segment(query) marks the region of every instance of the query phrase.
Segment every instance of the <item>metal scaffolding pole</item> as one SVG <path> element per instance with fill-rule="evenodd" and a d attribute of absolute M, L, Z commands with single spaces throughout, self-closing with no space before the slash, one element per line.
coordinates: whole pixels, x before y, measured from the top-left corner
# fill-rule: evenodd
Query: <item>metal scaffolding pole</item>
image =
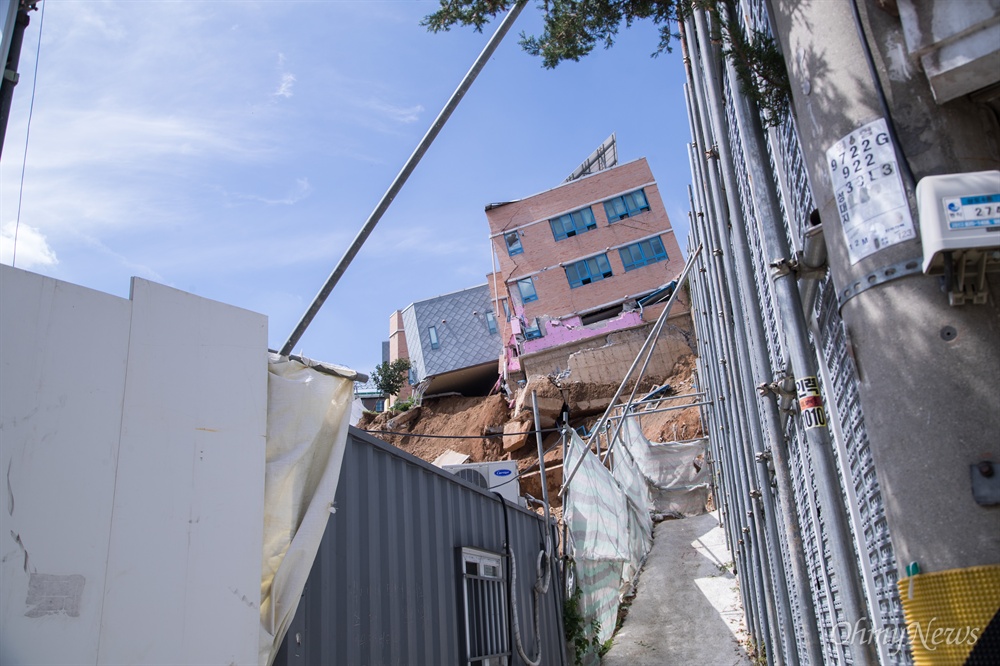
<path fill-rule="evenodd" d="M 753 504 L 750 477 L 757 469 L 751 458 L 748 463 L 747 447 L 760 435 L 747 425 L 751 417 L 745 403 L 744 391 L 740 391 L 743 359 L 739 349 L 742 327 L 735 324 L 742 321 L 739 295 L 732 280 L 733 271 L 729 248 L 722 234 L 728 219 L 716 171 L 708 162 L 705 154 L 714 139 L 718 144 L 719 131 L 713 131 L 709 114 L 703 111 L 709 106 L 706 100 L 705 82 L 701 80 L 702 69 L 712 69 L 714 61 L 705 52 L 706 33 L 699 34 L 690 29 L 690 18 L 682 35 L 693 62 L 698 56 L 691 39 L 696 39 L 701 49 L 702 68 L 691 65 L 688 69 L 696 94 L 688 99 L 691 118 L 700 122 L 692 122 L 692 132 L 696 146 L 704 147 L 705 151 L 692 150 L 692 160 L 702 172 L 708 174 L 709 190 L 713 204 L 715 224 L 709 224 L 709 239 L 714 248 L 711 254 L 716 258 L 714 283 L 719 286 L 721 311 L 732 332 L 722 335 L 727 362 L 726 368 L 728 396 L 734 412 L 734 441 L 732 460 L 740 487 L 739 499 L 746 524 L 742 531 L 750 554 L 754 591 L 760 602 L 758 641 L 776 646 L 781 645 L 777 613 L 765 533 Z M 738 214 L 730 203 L 729 216 Z M 772 649 L 767 656 L 772 660 L 775 654 Z"/>
<path fill-rule="evenodd" d="M 280 351 L 281 356 L 289 356 L 300 339 L 369 236 L 449 118 L 513 24 L 527 0 L 520 0 L 511 8 L 431 126 L 402 168 L 322 287 Z"/>
<path fill-rule="evenodd" d="M 852 627 L 868 627 L 861 590 L 852 564 L 856 559 L 852 536 L 848 527 L 846 511 L 840 499 L 836 468 L 828 432 L 825 427 L 805 427 L 805 437 L 817 468 L 817 491 L 834 550 L 833 567 L 841 597 L 845 621 Z M 817 382 L 816 360 L 811 351 L 794 273 L 786 272 L 774 276 L 775 292 L 783 318 L 784 330 L 793 371 L 800 386 L 800 394 L 812 390 Z M 772 214 L 759 216 L 758 221 L 765 229 L 764 237 L 769 259 L 790 259 L 784 232 L 780 227 L 780 216 Z M 721 86 L 713 68 L 706 66 L 705 72 L 708 109 L 716 126 L 723 127 Z M 735 197 L 736 186 L 732 156 L 726 141 L 719 141 L 715 147 L 719 155 L 731 210 L 738 207 Z M 699 40 L 704 60 L 709 63 L 711 54 L 706 18 L 701 11 L 694 11 L 694 20 L 703 39 Z M 874 655 L 862 647 L 862 657 L 872 662 Z"/>
<path fill-rule="evenodd" d="M 595 426 L 594 433 L 588 441 L 588 446 L 595 441 L 599 442 L 599 432 L 602 426 L 606 426 L 613 407 L 617 402 L 625 388 L 627 383 L 642 360 L 642 370 L 636 380 L 636 387 L 648 363 L 658 337 L 665 323 L 671 307 L 681 290 L 691 268 L 703 249 L 699 246 L 689 257 L 685 266 L 677 280 L 677 287 L 667 302 L 637 355 L 618 388 L 608 407 Z M 583 461 L 582 456 L 565 480 L 558 494 L 562 496 Z M 615 433 L 608 438 L 608 445 L 606 457 L 610 452 L 618 433 L 617 428 Z M 635 392 L 634 388 L 629 399 L 630 404 Z M 599 444 L 597 453 L 600 454 Z"/>
<path fill-rule="evenodd" d="M 715 255 L 714 251 L 706 255 L 705 267 L 707 279 L 706 286 L 712 306 L 710 315 L 706 320 L 709 331 L 706 338 L 712 345 L 715 362 L 711 364 L 716 388 L 716 412 L 720 419 L 720 451 L 719 460 L 725 482 L 726 496 L 729 501 L 728 523 L 731 543 L 742 573 L 740 588 L 748 621 L 748 626 L 755 641 L 761 641 L 765 630 L 761 615 L 762 606 L 757 578 L 760 570 L 755 563 L 754 550 L 749 539 L 748 513 L 746 503 L 748 499 L 747 491 L 743 486 L 744 475 L 740 473 L 735 454 L 740 440 L 738 423 L 727 406 L 733 404 L 728 371 L 727 330 L 732 323 L 722 306 L 721 286 L 724 278 L 709 257 Z M 692 208 L 705 210 L 705 193 L 701 179 L 695 178 L 695 190 L 699 196 L 699 207 L 692 200 Z M 711 247 L 716 243 L 706 227 L 695 226 L 698 233 L 705 235 L 701 241 Z M 700 171 L 692 154 L 693 172 Z"/>
<path fill-rule="evenodd" d="M 724 350 L 725 320 L 718 317 L 721 313 L 715 272 L 706 254 L 704 288 L 709 316 L 704 319 L 704 339 L 712 349 L 705 355 L 709 360 L 710 381 L 713 386 L 714 403 L 711 410 L 717 421 L 717 457 L 722 499 L 725 507 L 725 526 L 740 579 L 739 587 L 749 631 L 756 642 L 762 639 L 761 615 L 762 608 L 754 575 L 755 568 L 750 540 L 746 538 L 748 532 L 746 502 L 748 498 L 742 484 L 742 477 L 736 465 L 734 451 L 737 446 L 738 437 L 730 407 L 732 403 L 726 377 L 726 356 Z M 703 227 L 697 227 L 698 236 L 704 236 L 707 230 Z M 707 235 L 701 242 L 709 242 Z"/>

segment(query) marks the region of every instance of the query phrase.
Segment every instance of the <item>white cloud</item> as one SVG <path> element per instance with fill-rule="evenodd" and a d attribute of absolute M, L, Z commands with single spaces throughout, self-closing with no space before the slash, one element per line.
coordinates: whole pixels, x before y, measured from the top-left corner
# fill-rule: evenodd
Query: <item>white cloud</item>
<path fill-rule="evenodd" d="M 49 246 L 45 235 L 35 228 L 23 223 L 19 225 L 12 221 L 3 225 L 0 229 L 0 263 L 14 265 L 15 260 L 18 267 L 28 269 L 45 266 L 51 266 L 58 263 L 58 259 L 53 249 Z"/>
<path fill-rule="evenodd" d="M 417 105 L 409 107 L 404 107 L 398 106 L 376 99 L 369 99 L 358 103 L 360 107 L 367 110 L 373 111 L 386 118 L 392 121 L 404 124 L 411 124 L 420 120 L 420 115 L 424 110 L 423 105 Z"/>
<path fill-rule="evenodd" d="M 295 187 L 287 194 L 283 197 L 279 198 L 272 198 L 254 194 L 236 194 L 235 197 L 242 199 L 256 201 L 271 205 L 294 205 L 308 196 L 311 192 L 312 188 L 307 178 L 297 178 Z"/>
<path fill-rule="evenodd" d="M 411 256 L 464 258 L 470 255 L 470 244 L 467 238 L 460 234 L 444 237 L 438 232 L 426 226 L 408 226 L 408 227 L 392 229 L 391 235 L 379 238 L 378 242 L 369 243 L 374 256 L 386 257 L 397 256 L 402 252 Z M 488 257 L 489 247 L 484 241 L 481 252 L 484 257 Z"/>
<path fill-rule="evenodd" d="M 37 120 L 40 131 L 34 133 L 30 161 L 31 168 L 91 168 L 97 163 L 110 163 L 120 167 L 143 166 L 147 168 L 159 164 L 151 159 L 169 156 L 193 156 L 214 155 L 245 158 L 259 150 L 252 136 L 240 135 L 240 129 L 228 127 L 223 123 L 185 114 L 167 115 L 136 109 L 95 108 L 87 110 L 60 108 L 41 115 Z"/>
<path fill-rule="evenodd" d="M 292 87 L 297 78 L 294 75 L 286 72 L 282 74 L 281 81 L 278 88 L 272 95 L 276 97 L 280 97 L 289 98 L 293 96 Z"/>
<path fill-rule="evenodd" d="M 130 260 L 123 255 L 111 249 L 98 239 L 94 237 L 86 235 L 80 235 L 80 241 L 88 247 L 93 248 L 114 259 L 116 264 L 126 268 L 130 275 L 134 275 L 155 281 L 160 283 L 167 284 L 166 278 L 147 265 L 137 263 Z"/>

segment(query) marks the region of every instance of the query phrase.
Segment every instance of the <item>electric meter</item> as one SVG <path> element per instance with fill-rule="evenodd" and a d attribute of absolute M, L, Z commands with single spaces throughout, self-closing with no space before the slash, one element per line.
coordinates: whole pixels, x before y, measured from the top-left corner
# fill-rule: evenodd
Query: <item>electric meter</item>
<path fill-rule="evenodd" d="M 984 264 L 1000 262 L 1000 251 L 994 256 L 990 249 L 1000 250 L 1000 171 L 986 171 L 924 177 L 918 184 L 916 191 L 923 248 L 923 273 L 941 274 L 948 271 L 946 255 L 950 253 L 955 262 L 969 251 L 974 250 Z"/>

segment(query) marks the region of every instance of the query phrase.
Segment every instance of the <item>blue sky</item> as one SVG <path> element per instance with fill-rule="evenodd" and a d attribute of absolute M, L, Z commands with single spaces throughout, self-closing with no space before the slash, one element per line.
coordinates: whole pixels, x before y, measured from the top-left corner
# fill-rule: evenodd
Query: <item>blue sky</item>
<path fill-rule="evenodd" d="M 268 315 L 270 347 L 280 347 L 486 42 L 493 26 L 478 34 L 469 28 L 431 35 L 418 22 L 438 6 L 433 0 L 275 2 L 46 0 L 17 237 L 16 266 L 124 297 L 132 274 Z M 652 24 L 623 30 L 615 47 L 548 71 L 516 45 L 519 32 L 539 33 L 539 11 L 529 4 L 381 221 L 294 351 L 368 372 L 379 362 L 391 312 L 412 302 L 485 282 L 492 262 L 484 207 L 488 203 L 522 198 L 557 185 L 610 134 L 616 131 L 621 162 L 647 157 L 683 249 L 687 234 L 688 132 L 680 51 L 650 59 L 659 38 Z M 0 260 L 10 265 L 41 16 L 35 11 L 26 35 L 0 169 Z"/>

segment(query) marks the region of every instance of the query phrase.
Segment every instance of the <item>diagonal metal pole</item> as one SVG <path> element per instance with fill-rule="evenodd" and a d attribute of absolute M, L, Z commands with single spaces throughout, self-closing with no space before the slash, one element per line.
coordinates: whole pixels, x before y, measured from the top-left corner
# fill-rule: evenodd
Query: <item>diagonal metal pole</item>
<path fill-rule="evenodd" d="M 527 0 L 521 0 L 511 8 L 431 126 L 389 187 L 317 295 L 280 351 L 281 355 L 288 357 L 338 282 L 421 159 L 513 24 Z"/>

